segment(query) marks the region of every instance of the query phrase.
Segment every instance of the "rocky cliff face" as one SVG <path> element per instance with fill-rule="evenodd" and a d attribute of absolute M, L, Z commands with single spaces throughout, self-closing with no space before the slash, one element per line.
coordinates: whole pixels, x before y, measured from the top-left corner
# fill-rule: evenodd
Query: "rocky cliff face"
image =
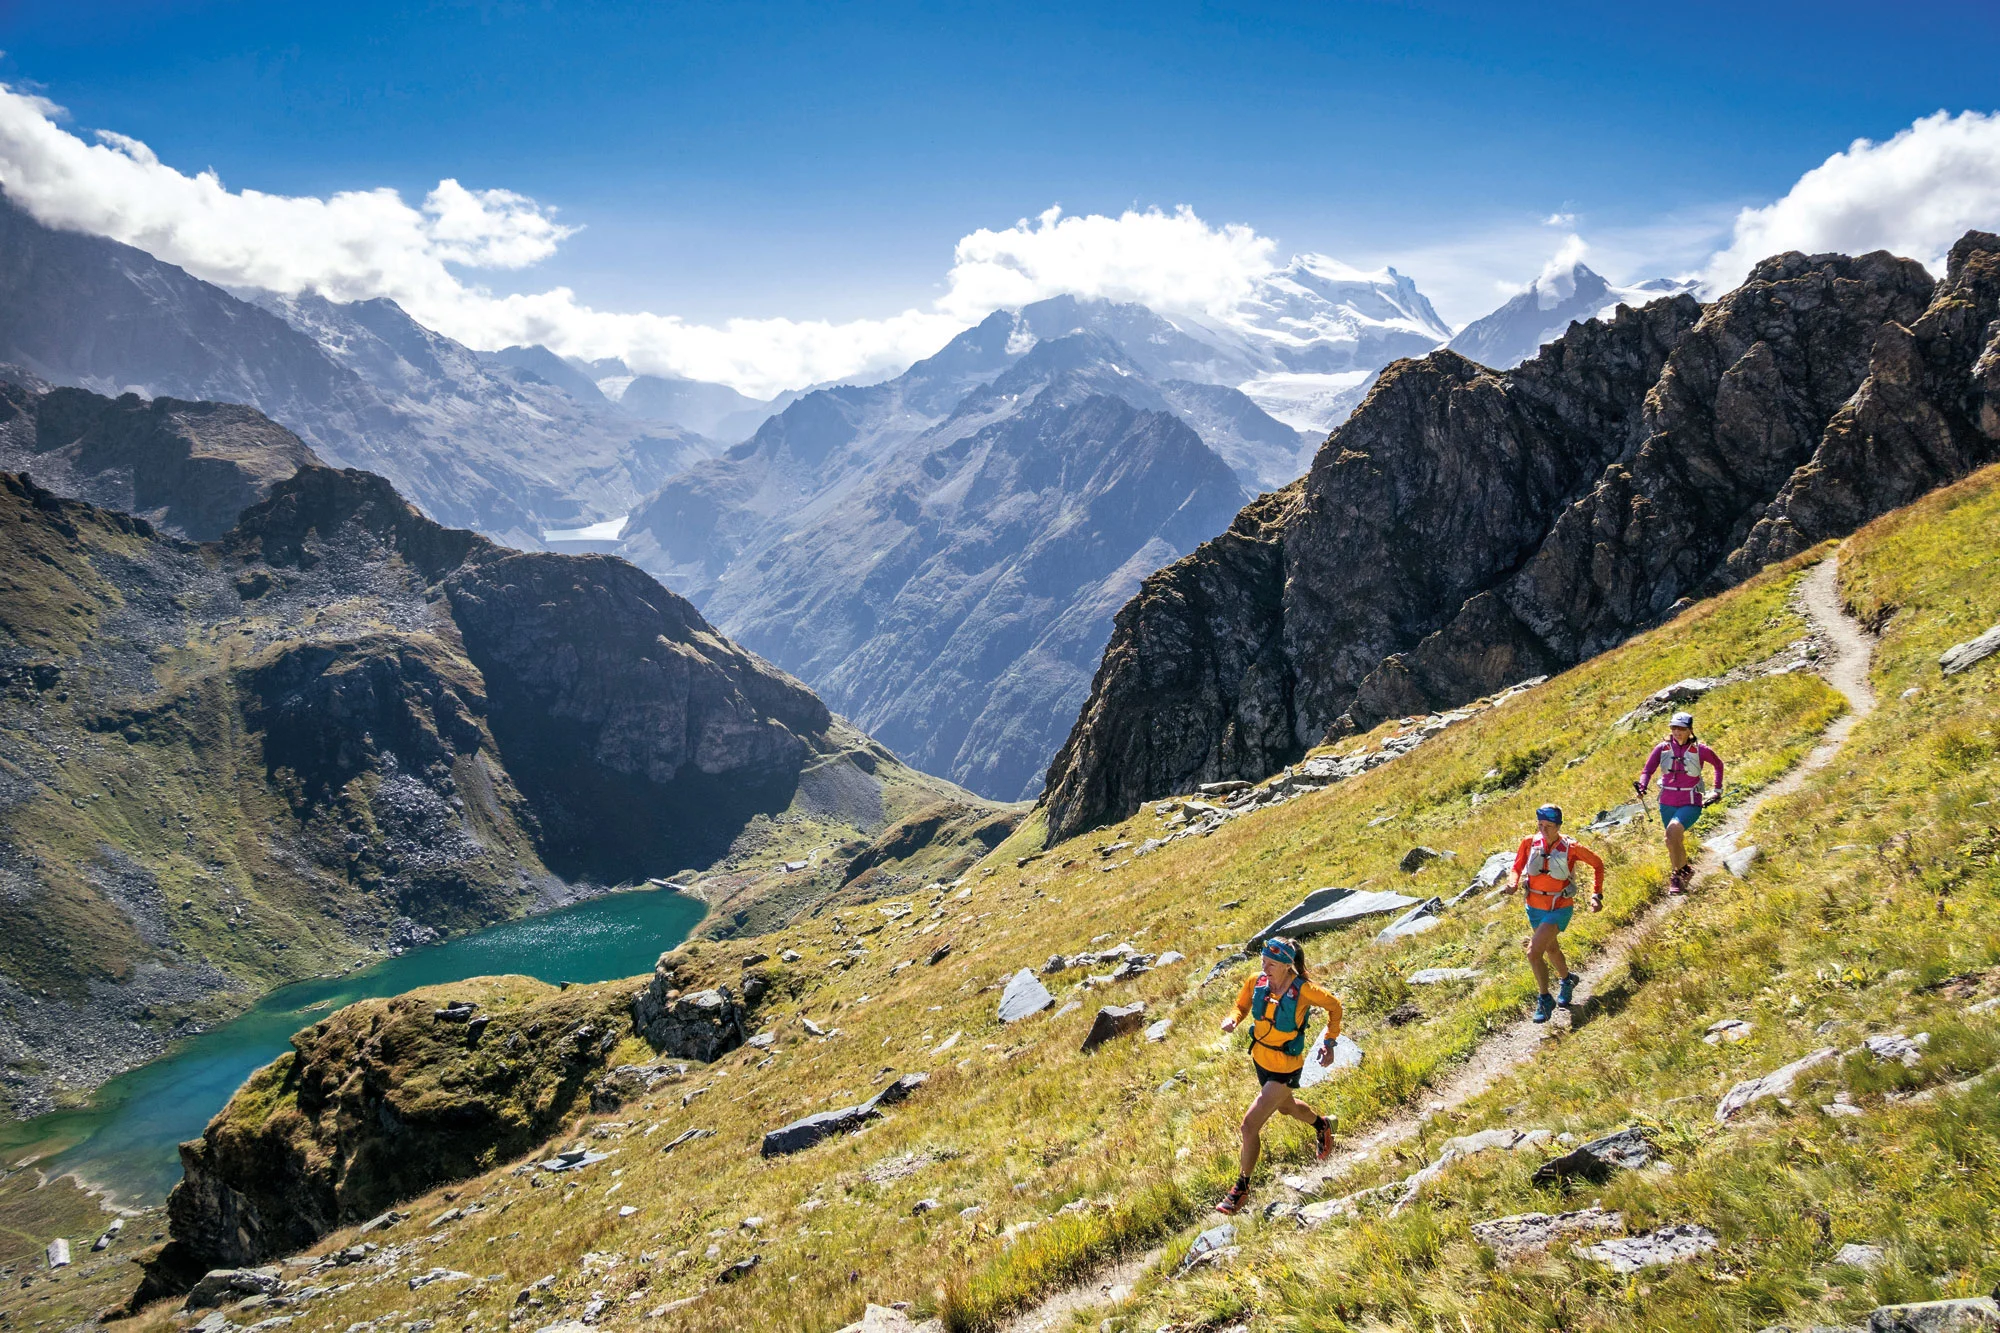
<path fill-rule="evenodd" d="M 1995 456 L 1991 369 L 1996 359 L 1995 237 L 1974 232 L 1954 249 L 1947 279 L 1935 285 L 1918 265 L 1880 253 L 1860 257 L 1783 255 L 1759 265 L 1742 287 L 1704 308 L 1684 294 L 1577 326 L 1516 370 L 1496 375 L 1448 351 L 1390 368 L 1353 418 L 1330 438 L 1300 484 L 1250 505 L 1226 534 L 1153 577 L 1121 612 L 1088 701 L 1047 779 L 1052 841 L 1198 781 L 1267 775 L 1327 735 L 1478 696 L 1514 680 L 1573 664 L 1670 615 L 1680 600 L 1727 586 L 1772 558 L 1835 535 Z"/>
<path fill-rule="evenodd" d="M 0 930 L 0 1077 L 13 1110 L 30 1113 L 156 1053 L 176 1024 L 227 1012 L 248 994 L 352 959 L 422 926 L 446 934 L 533 911 L 614 884 L 716 863 L 752 823 L 768 823 L 808 796 L 817 822 L 800 836 L 861 840 L 904 812 L 896 765 L 865 753 L 809 690 L 723 638 L 685 601 L 621 560 L 514 552 L 424 518 L 379 476 L 318 466 L 283 430 L 248 409 L 11 392 L 10 437 L 29 449 L 60 422 L 74 480 L 130 472 L 169 518 L 206 526 L 202 486 L 265 494 L 218 540 L 197 547 L 124 514 L 61 498 L 11 473 L 0 477 Z M 270 438 L 272 453 L 231 458 L 214 446 L 220 422 L 226 439 Z M 919 799 L 934 802 L 946 784 L 923 783 Z"/>

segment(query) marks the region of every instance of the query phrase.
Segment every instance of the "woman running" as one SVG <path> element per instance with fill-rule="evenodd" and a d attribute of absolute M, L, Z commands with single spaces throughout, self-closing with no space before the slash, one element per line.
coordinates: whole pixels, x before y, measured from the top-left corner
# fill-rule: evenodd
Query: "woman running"
<path fill-rule="evenodd" d="M 1693 714 L 1679 711 L 1671 719 L 1669 737 L 1655 745 L 1634 788 L 1643 800 L 1657 768 L 1661 775 L 1659 803 L 1672 870 L 1667 887 L 1670 894 L 1684 893 L 1693 879 L 1692 860 L 1685 847 L 1685 836 L 1700 817 L 1707 801 L 1721 799 L 1724 781 L 1723 765 L 1718 755 L 1695 737 Z M 1715 788 L 1712 796 L 1706 795 L 1702 769 L 1704 764 L 1714 766 Z"/>
<path fill-rule="evenodd" d="M 1261 972 L 1245 978 L 1232 1015 L 1221 1023 L 1223 1033 L 1232 1033 L 1246 1016 L 1253 1016 L 1251 1052 L 1260 1090 L 1242 1119 L 1238 1180 L 1217 1207 L 1218 1213 L 1235 1214 L 1243 1207 L 1250 1190 L 1250 1178 L 1260 1156 L 1260 1130 L 1274 1114 L 1288 1115 L 1313 1127 L 1317 1140 L 1316 1160 L 1325 1160 L 1333 1146 L 1332 1123 L 1293 1096 L 1301 1081 L 1309 1009 L 1318 1008 L 1328 1013 L 1327 1027 L 1317 1052 L 1320 1065 L 1331 1065 L 1343 1011 L 1339 999 L 1309 981 L 1302 947 L 1292 938 L 1272 938 L 1262 946 Z"/>
<path fill-rule="evenodd" d="M 1532 932 L 1525 950 L 1539 989 L 1532 1021 L 1546 1023 L 1558 1005 L 1570 1007 L 1576 984 L 1558 940 L 1572 918 L 1574 903 L 1573 874 L 1575 863 L 1590 866 L 1594 872 L 1590 911 L 1602 911 L 1604 864 L 1595 853 L 1561 834 L 1562 810 L 1556 805 L 1544 805 L 1536 811 L 1539 832 L 1523 839 L 1517 850 L 1510 892 L 1521 890 L 1525 873 L 1527 915 Z M 1553 998 L 1549 991 L 1551 967 L 1559 983 L 1559 993 Z"/>

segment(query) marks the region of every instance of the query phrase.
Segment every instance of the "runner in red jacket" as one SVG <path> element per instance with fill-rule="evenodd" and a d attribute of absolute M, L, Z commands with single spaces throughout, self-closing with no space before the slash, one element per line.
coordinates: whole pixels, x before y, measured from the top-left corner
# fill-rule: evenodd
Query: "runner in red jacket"
<path fill-rule="evenodd" d="M 1521 840 L 1514 863 L 1510 892 L 1522 890 L 1524 872 L 1527 913 L 1532 932 L 1525 949 L 1539 989 L 1532 1021 L 1546 1023 L 1558 1004 L 1567 1008 L 1573 1001 L 1575 981 L 1559 943 L 1559 935 L 1569 924 L 1574 907 L 1573 868 L 1580 863 L 1594 870 L 1591 911 L 1602 911 L 1604 864 L 1594 852 L 1561 835 L 1562 811 L 1557 805 L 1544 805 L 1537 810 L 1538 832 Z M 1559 994 L 1552 999 L 1549 989 L 1551 966 L 1559 982 Z"/>

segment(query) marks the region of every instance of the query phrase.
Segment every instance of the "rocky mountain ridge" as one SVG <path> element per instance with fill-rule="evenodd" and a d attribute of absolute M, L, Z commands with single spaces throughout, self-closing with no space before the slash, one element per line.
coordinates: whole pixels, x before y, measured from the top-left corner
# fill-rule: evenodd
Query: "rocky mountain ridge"
<path fill-rule="evenodd" d="M 840 710 L 912 762 L 999 800 L 1033 795 L 1046 757 L 1087 685 L 1087 673 L 1109 628 L 1109 614 L 1151 570 L 1185 552 L 1202 525 L 1221 521 L 1246 495 L 1231 461 L 1296 457 L 1296 436 L 1232 390 L 1182 381 L 1154 382 L 1122 345 L 1089 331 L 1018 342 L 1015 318 L 1001 314 L 885 385 L 807 394 L 722 459 L 680 476 L 629 523 L 622 550 L 693 596 L 729 634 L 814 684 Z M 1035 313 L 1044 329 L 1061 327 L 1071 303 Z M 1213 448 L 1187 422 L 1203 421 Z"/>
<path fill-rule="evenodd" d="M 1266 776 L 1325 738 L 1398 714 L 1431 711 L 1582 660 L 1776 558 L 1833 535 L 1989 461 L 2000 443 L 1992 408 L 2000 339 L 2000 238 L 1971 232 L 1954 249 L 1943 281 L 1894 256 L 1781 255 L 1757 265 L 1743 286 L 1705 307 L 1683 294 L 1578 325 L 1517 369 L 1497 375 L 1448 350 L 1392 367 L 1295 486 L 1252 502 L 1224 535 L 1151 578 L 1120 614 L 1087 703 L 1046 780 L 1051 842 L 1198 782 Z"/>

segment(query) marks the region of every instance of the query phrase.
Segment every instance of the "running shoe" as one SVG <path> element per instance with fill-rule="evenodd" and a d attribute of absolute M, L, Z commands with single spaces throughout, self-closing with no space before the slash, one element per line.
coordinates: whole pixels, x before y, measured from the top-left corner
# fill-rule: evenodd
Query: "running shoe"
<path fill-rule="evenodd" d="M 1555 1007 L 1554 998 L 1545 991 L 1538 995 L 1531 1021 L 1538 1024 L 1545 1023 L 1552 1017 Z"/>
<path fill-rule="evenodd" d="M 1567 1008 L 1572 1005 L 1576 984 L 1576 975 L 1572 973 L 1560 979 L 1556 1000 L 1557 1005 Z"/>
<path fill-rule="evenodd" d="M 1319 1119 L 1316 1126 L 1317 1142 L 1316 1161 L 1323 1162 L 1329 1157 L 1334 1147 L 1333 1128 L 1332 1120 L 1324 1116 Z"/>
<path fill-rule="evenodd" d="M 1215 1208 L 1216 1212 L 1226 1215 L 1234 1215 L 1242 1209 L 1247 1201 L 1251 1189 L 1247 1183 L 1241 1183 L 1233 1186 Z"/>
<path fill-rule="evenodd" d="M 1684 892 L 1688 867 L 1685 866 L 1671 872 L 1667 884 L 1667 892 L 1671 895 L 1679 895 Z"/>

